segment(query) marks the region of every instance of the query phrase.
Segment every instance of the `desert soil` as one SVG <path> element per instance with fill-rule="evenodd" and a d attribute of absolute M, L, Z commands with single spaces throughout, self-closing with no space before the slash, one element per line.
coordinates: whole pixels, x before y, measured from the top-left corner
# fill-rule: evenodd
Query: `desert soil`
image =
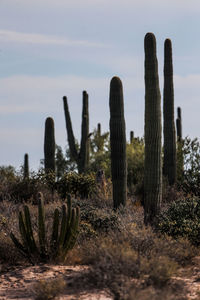
<path fill-rule="evenodd" d="M 82 273 L 86 272 L 88 268 L 87 266 L 74 266 L 52 265 L 26 266 L 18 266 L 14 268 L 6 268 L 0 265 L 0 300 L 13 300 L 17 299 L 28 300 L 33 300 L 33 287 L 35 283 L 42 279 L 52 279 L 60 277 L 64 278 L 67 283 L 67 287 L 63 294 L 59 299 L 62 300 L 66 299 L 69 300 L 107 300 L 114 299 L 109 295 L 108 291 L 90 290 L 87 286 L 80 288 L 82 289 L 74 290 L 70 285 L 70 281 L 74 281 Z M 200 257 L 196 257 L 193 262 L 192 266 L 187 267 L 179 270 L 178 276 L 172 278 L 173 282 L 178 282 L 184 287 L 183 298 L 181 298 L 179 294 L 179 299 L 200 299 Z M 174 299 L 178 299 L 175 296 Z"/>

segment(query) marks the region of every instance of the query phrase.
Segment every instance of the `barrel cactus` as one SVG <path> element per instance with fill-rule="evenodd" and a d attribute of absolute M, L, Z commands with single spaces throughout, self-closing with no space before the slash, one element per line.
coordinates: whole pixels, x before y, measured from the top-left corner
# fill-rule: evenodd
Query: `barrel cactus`
<path fill-rule="evenodd" d="M 155 37 L 153 33 L 147 33 L 145 37 L 144 43 L 145 53 L 145 160 L 144 183 L 144 220 L 145 224 L 153 224 L 156 216 L 159 212 L 160 208 L 162 193 L 162 175 L 161 146 L 161 99 L 159 86 L 158 67 L 157 59 L 156 54 L 156 41 Z"/>
<path fill-rule="evenodd" d="M 110 97 L 109 101 L 110 109 L 110 136 L 111 158 L 111 170 L 113 190 L 113 197 L 114 209 L 116 209 L 121 205 L 125 206 L 126 202 L 127 194 L 127 175 L 126 152 L 126 142 L 125 127 L 124 110 L 123 89 L 121 80 L 117 77 L 113 77 L 110 83 Z"/>

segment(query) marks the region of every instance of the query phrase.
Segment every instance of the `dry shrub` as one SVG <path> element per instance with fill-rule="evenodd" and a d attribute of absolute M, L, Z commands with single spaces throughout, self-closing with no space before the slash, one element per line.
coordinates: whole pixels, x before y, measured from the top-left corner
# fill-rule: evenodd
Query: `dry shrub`
<path fill-rule="evenodd" d="M 66 284 L 65 280 L 64 279 L 60 277 L 60 278 L 45 280 L 39 280 L 33 287 L 32 292 L 33 290 L 34 299 L 37 300 L 46 300 L 59 299 L 57 298 L 61 295 L 65 288 Z"/>

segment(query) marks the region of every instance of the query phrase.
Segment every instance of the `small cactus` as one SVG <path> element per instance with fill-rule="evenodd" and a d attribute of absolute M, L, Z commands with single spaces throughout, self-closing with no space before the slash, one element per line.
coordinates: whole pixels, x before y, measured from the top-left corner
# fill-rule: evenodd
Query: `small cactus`
<path fill-rule="evenodd" d="M 59 211 L 56 207 L 54 213 L 52 231 L 50 245 L 48 245 L 46 236 L 45 219 L 45 213 L 44 208 L 43 197 L 42 193 L 38 193 L 38 233 L 39 247 L 36 243 L 33 233 L 31 219 L 29 209 L 27 205 L 24 206 L 24 212 L 20 211 L 19 214 L 19 229 L 21 236 L 22 243 L 19 241 L 11 231 L 10 236 L 13 242 L 20 252 L 25 256 L 34 264 L 34 260 L 46 261 L 51 258 L 61 260 L 65 260 L 68 250 L 72 249 L 76 241 L 78 231 L 80 216 L 80 212 L 79 208 L 72 208 L 71 199 L 70 195 L 68 195 L 67 204 L 67 208 L 64 203 L 62 210 L 62 219 L 60 225 L 59 216 Z"/>

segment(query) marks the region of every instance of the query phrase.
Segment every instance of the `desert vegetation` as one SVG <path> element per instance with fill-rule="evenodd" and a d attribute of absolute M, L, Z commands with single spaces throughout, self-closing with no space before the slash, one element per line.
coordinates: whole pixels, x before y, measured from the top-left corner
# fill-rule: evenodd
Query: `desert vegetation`
<path fill-rule="evenodd" d="M 84 289 L 104 291 L 113 299 L 131 300 L 138 299 L 188 299 L 187 288 L 180 280 L 183 269 L 189 269 L 195 257 L 199 256 L 200 234 L 200 147 L 198 139 L 183 138 L 181 108 L 177 108 L 177 118 L 175 123 L 174 106 L 172 44 L 167 38 L 164 45 L 164 63 L 163 124 L 162 122 L 161 95 L 159 87 L 158 64 L 156 53 L 156 38 L 151 32 L 145 35 L 145 122 L 144 137 L 135 137 L 133 131 L 130 132 L 130 141 L 126 141 L 123 90 L 122 81 L 117 77 L 111 78 L 109 103 L 110 109 L 110 128 L 108 132 L 101 133 L 101 122 L 91 133 L 89 129 L 89 97 L 87 92 L 83 91 L 81 138 L 80 145 L 74 136 L 67 97 L 63 97 L 68 145 L 65 151 L 55 143 L 54 122 L 50 117 L 45 120 L 44 139 L 44 155 L 43 166 L 38 172 L 29 170 L 29 155 L 25 153 L 23 166 L 19 172 L 11 166 L 0 166 L 0 274 L 5 274 L 10 267 L 46 264 L 88 266 L 74 278 L 58 277 L 51 281 L 39 280 L 32 288 L 32 299 L 55 299 L 71 290 L 75 291 L 77 299 Z M 162 127 L 164 135 L 162 144 Z"/>

